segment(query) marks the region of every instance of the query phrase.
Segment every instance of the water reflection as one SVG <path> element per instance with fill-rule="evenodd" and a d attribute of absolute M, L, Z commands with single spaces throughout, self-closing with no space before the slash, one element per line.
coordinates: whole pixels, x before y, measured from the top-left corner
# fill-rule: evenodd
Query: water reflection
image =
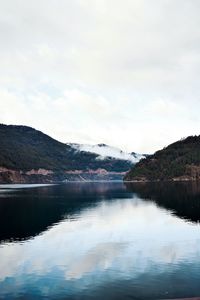
<path fill-rule="evenodd" d="M 9 189 L 7 185 L 0 189 L 0 228 L 4 228 L 0 232 L 0 241 L 17 240 L 24 240 L 37 235 L 49 227 L 67 217 L 71 218 L 83 208 L 86 206 L 92 206 L 99 201 L 104 198 L 108 200 L 119 197 L 122 198 L 128 197 L 130 193 L 127 191 L 122 183 L 103 183 L 99 184 L 93 183 L 70 183 L 66 184 L 50 186 L 30 187 L 30 185 L 22 185 L 21 190 L 18 185 L 11 185 Z"/>
<path fill-rule="evenodd" d="M 128 190 L 138 194 L 142 199 L 153 201 L 158 205 L 165 208 L 169 210 L 179 217 L 183 218 L 189 221 L 200 223 L 200 182 L 194 182 L 186 183 L 182 182 L 182 183 L 178 182 L 174 183 L 167 182 L 163 183 L 125 183 Z"/>
<path fill-rule="evenodd" d="M 7 299 L 153 299 L 191 297 L 200 295 L 199 279 L 200 259 L 200 243 L 199 224 L 184 221 L 185 212 L 180 214 L 180 209 L 175 200 L 181 201 L 178 196 L 174 196 L 173 186 L 168 187 L 166 191 L 171 196 L 175 209 L 171 204 L 169 211 L 162 196 L 162 188 L 138 186 L 129 186 L 128 190 L 121 184 L 71 184 L 73 185 L 40 188 L 36 191 L 30 190 L 15 191 L 13 197 L 13 203 L 28 200 L 26 204 L 27 211 L 33 209 L 33 217 L 30 222 L 45 224 L 39 235 L 23 242 L 8 243 L 2 242 L 0 248 L 0 298 Z M 15 213 L 19 213 L 18 217 L 24 217 L 19 208 Z M 176 193 L 184 187 L 175 187 Z M 5 194 L 7 200 L 12 199 L 10 192 L 9 196 Z M 198 192 L 194 192 L 192 197 L 198 197 Z M 37 203 L 36 207 L 28 204 L 33 204 L 35 199 Z M 50 226 L 45 231 L 47 222 Z M 42 214 L 46 222 L 43 223 Z M 25 222 L 29 222 L 25 216 Z"/>

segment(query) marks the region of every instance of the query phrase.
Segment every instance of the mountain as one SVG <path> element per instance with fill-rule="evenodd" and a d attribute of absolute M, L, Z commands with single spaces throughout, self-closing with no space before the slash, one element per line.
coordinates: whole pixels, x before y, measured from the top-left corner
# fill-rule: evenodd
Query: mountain
<path fill-rule="evenodd" d="M 98 160 L 103 160 L 111 158 L 127 161 L 129 161 L 134 164 L 138 162 L 138 161 L 146 156 L 139 154 L 132 152 L 133 153 L 128 153 L 121 150 L 117 148 L 104 144 L 91 145 L 85 144 L 81 144 L 69 143 L 71 144 L 66 144 L 68 145 L 75 149 L 75 150 L 84 152 L 93 153 L 99 155 L 95 158 Z"/>
<path fill-rule="evenodd" d="M 124 180 L 127 181 L 179 181 L 200 180 L 200 136 L 190 136 L 186 138 L 176 142 L 161 150 L 152 155 L 150 155 L 143 159 L 138 163 L 125 175 Z"/>
<path fill-rule="evenodd" d="M 64 144 L 37 130 L 27 126 L 20 126 L 0 124 L 0 183 L 19 182 L 50 182 L 70 180 L 99 180 L 122 179 L 124 174 L 132 167 L 134 159 L 139 161 L 140 155 L 127 154 L 117 149 L 101 144 L 94 146 L 74 144 Z M 96 151 L 100 148 L 104 149 L 104 155 Z M 89 147 L 94 148 L 93 151 L 89 151 Z M 108 155 L 105 155 L 105 150 Z M 118 158 L 116 154 L 118 152 Z"/>

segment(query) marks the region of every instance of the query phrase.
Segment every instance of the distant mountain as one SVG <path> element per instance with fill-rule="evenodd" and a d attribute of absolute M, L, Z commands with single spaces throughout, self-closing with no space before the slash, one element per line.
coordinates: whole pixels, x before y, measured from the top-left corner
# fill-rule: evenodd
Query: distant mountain
<path fill-rule="evenodd" d="M 118 159 L 120 160 L 129 161 L 134 164 L 138 162 L 138 161 L 146 156 L 139 154 L 132 152 L 133 153 L 128 153 L 121 150 L 117 148 L 109 146 L 105 144 L 90 145 L 86 144 L 81 144 L 69 143 L 71 144 L 67 144 L 78 151 L 92 153 L 94 153 L 98 155 L 96 158 L 98 160 L 104 160 L 110 158 Z"/>
<path fill-rule="evenodd" d="M 169 181 L 177 181 L 200 180 L 200 136 L 190 136 L 186 138 L 176 142 L 161 150 L 152 155 L 150 155 L 143 159 L 139 162 L 125 175 L 124 180 L 127 181 Z"/>
<path fill-rule="evenodd" d="M 60 142 L 41 132 L 30 127 L 24 126 L 6 125 L 0 124 L 0 183 L 15 182 L 52 182 L 70 180 L 101 180 L 122 179 L 123 175 L 132 167 L 134 160 L 139 160 L 139 156 L 127 154 L 119 150 L 102 144 L 94 146 L 81 145 L 75 144 L 65 144 Z M 96 151 L 102 147 L 102 153 Z M 90 152 L 88 147 L 95 148 Z M 104 155 L 109 153 L 109 155 Z"/>

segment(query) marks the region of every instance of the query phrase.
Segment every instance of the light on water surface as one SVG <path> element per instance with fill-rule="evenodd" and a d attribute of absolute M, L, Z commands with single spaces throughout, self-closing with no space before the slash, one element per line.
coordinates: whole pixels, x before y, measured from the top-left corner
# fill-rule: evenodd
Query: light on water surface
<path fill-rule="evenodd" d="M 178 184 L 165 187 L 161 186 L 141 186 L 135 185 L 126 187 L 121 183 L 76 183 L 63 185 L 14 190 L 12 195 L 4 191 L 0 201 L 1 227 L 6 232 L 2 232 L 0 248 L 0 299 L 44 299 L 156 299 L 192 297 L 200 295 L 200 233 L 199 229 L 200 211 L 200 194 L 198 188 Z"/>

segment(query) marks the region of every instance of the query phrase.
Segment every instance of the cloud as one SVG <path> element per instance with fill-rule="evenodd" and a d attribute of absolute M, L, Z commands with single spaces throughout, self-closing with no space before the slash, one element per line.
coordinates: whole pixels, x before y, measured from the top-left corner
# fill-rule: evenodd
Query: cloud
<path fill-rule="evenodd" d="M 70 144 L 72 147 L 78 151 L 84 151 L 98 154 L 97 158 L 95 159 L 101 160 L 110 157 L 124 160 L 128 160 L 134 163 L 138 162 L 141 158 L 144 158 L 144 156 L 140 155 L 133 156 L 131 153 L 124 152 L 117 148 L 108 146 L 106 145 L 98 145 L 78 144 Z"/>
<path fill-rule="evenodd" d="M 116 257 L 120 255 L 126 247 L 126 243 L 121 243 L 117 242 L 113 243 L 111 242 L 107 242 L 105 243 L 99 244 L 93 248 L 85 255 L 71 265 L 69 271 L 66 272 L 66 279 L 74 279 L 81 278 L 85 273 L 89 273 L 95 271 L 96 268 L 105 269 L 103 270 L 110 268 L 113 262 L 116 258 Z"/>
<path fill-rule="evenodd" d="M 161 1 L 135 0 L 100 0 L 48 1 L 0 0 L 1 7 L 0 16 L 0 36 L 1 40 L 0 59 L 0 86 L 1 92 L 0 103 L 1 107 L 0 122 L 32 125 L 63 141 L 74 142 L 99 143 L 104 142 L 129 151 L 152 152 L 181 137 L 190 134 L 200 134 L 200 118 L 197 113 L 200 108 L 199 96 L 200 56 L 199 57 L 200 39 L 199 27 L 200 23 L 198 13 L 200 6 L 199 0 L 165 0 Z M 168 125 L 164 117 L 165 111 L 170 121 Z M 148 136 L 153 136 L 151 142 Z"/>

